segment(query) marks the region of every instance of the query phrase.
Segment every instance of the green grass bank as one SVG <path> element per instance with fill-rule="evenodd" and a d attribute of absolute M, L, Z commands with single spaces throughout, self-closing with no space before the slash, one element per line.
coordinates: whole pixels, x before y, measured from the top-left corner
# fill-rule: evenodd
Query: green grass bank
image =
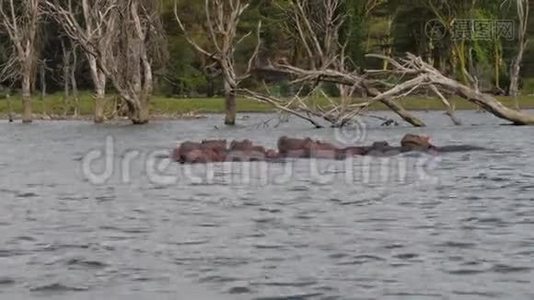
<path fill-rule="evenodd" d="M 222 98 L 169 98 L 158 96 L 154 96 L 151 105 L 151 110 L 153 114 L 157 115 L 176 116 L 197 114 L 220 113 L 224 113 L 224 102 Z M 35 114 L 44 114 L 56 116 L 72 115 L 75 105 L 74 101 L 65 101 L 61 94 L 47 95 L 44 99 L 37 97 L 33 100 L 33 110 Z M 398 100 L 406 109 L 416 111 L 421 111 L 444 110 L 444 107 L 438 99 L 414 96 Z M 270 105 L 251 100 L 243 99 L 238 99 L 238 111 L 242 113 L 261 113 L 274 111 Z M 92 116 L 93 106 L 92 96 L 88 93 L 82 93 L 79 98 L 79 114 L 82 116 Z M 476 106 L 469 102 L 462 99 L 451 99 L 457 110 L 465 110 L 476 109 Z M 534 109 L 534 96 L 523 96 L 518 98 L 521 109 Z M 10 99 L 12 110 L 15 114 L 20 114 L 22 108 L 19 96 L 12 96 Z M 8 101 L 0 97 L 0 115 L 6 116 L 9 111 Z M 514 107 L 514 99 L 509 97 L 497 97 L 503 104 L 509 107 Z M 369 110 L 374 111 L 388 110 L 385 106 L 380 103 L 370 105 Z M 318 99 L 314 102 L 320 105 L 328 105 L 328 101 L 324 99 Z M 112 112 L 114 100 L 110 98 L 108 110 Z M 360 101 L 355 98 L 355 102 Z"/>

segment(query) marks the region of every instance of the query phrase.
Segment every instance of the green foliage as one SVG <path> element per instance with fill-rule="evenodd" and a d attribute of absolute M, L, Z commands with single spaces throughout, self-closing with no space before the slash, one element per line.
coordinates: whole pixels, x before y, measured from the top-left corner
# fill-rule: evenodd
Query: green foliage
<path fill-rule="evenodd" d="M 339 40 L 346 45 L 346 54 L 349 59 L 349 68 L 355 69 L 373 67 L 364 58 L 365 52 L 376 52 L 402 56 L 406 51 L 418 54 L 444 72 L 462 79 L 462 73 L 458 68 L 463 67 L 476 76 L 490 88 L 493 84 L 506 88 L 510 63 L 516 53 L 516 43 L 497 40 L 452 41 L 450 35 L 439 40 L 431 41 L 425 31 L 425 26 L 429 20 L 438 19 L 448 22 L 463 18 L 478 19 L 516 19 L 513 4 L 502 5 L 503 1 L 489 0 L 468 1 L 464 0 L 374 0 L 343 0 L 339 13 L 345 16 Z M 185 39 L 175 20 L 174 11 L 175 6 L 191 37 L 201 45 L 211 51 L 205 23 L 204 0 L 159 0 L 162 20 L 165 31 L 169 56 L 161 68 L 156 68 L 158 83 L 156 92 L 166 96 L 209 96 L 221 94 L 221 81 L 206 69 L 213 62 L 192 49 Z M 236 52 L 236 69 L 241 72 L 247 65 L 248 60 L 256 44 L 256 29 L 258 21 L 262 20 L 260 63 L 283 58 L 293 63 L 306 64 L 304 52 L 298 40 L 290 16 L 286 11 L 292 0 L 247 0 L 250 4 L 238 28 L 240 34 L 251 32 L 250 36 L 242 41 Z M 61 40 L 68 40 L 51 18 L 43 17 L 40 48 L 41 59 L 46 59 L 47 67 L 46 80 L 48 91 L 53 92 L 62 90 L 62 59 Z M 79 55 L 80 63 L 77 74 L 80 89 L 91 89 L 92 85 L 84 57 Z M 525 75 L 534 76 L 534 44 L 530 42 L 523 69 Z M 0 30 L 0 66 L 6 62 L 9 46 L 7 38 Z M 292 93 L 286 81 L 271 84 L 278 95 L 283 96 Z M 248 87 L 261 86 L 261 82 L 249 78 L 245 83 Z M 311 12 L 320 15 L 321 0 L 313 0 L 311 4 L 318 8 Z M 534 34 L 534 17 L 529 22 L 530 34 Z M 335 89 L 325 88 L 333 94 Z M 525 86 L 531 86 L 527 79 Z"/>
<path fill-rule="evenodd" d="M 196 55 L 184 38 L 180 36 L 169 37 L 169 49 L 170 57 L 165 72 L 165 88 L 163 88 L 163 92 L 168 95 L 190 95 L 195 91 L 205 89 L 207 82 L 205 74 L 203 73 L 198 61 Z"/>
<path fill-rule="evenodd" d="M 366 33 L 365 29 L 368 24 L 365 14 L 362 0 L 346 0 L 343 7 L 347 14 L 347 16 L 342 31 L 343 40 L 347 45 L 347 55 L 355 66 L 363 65 L 365 52 L 364 44 Z"/>

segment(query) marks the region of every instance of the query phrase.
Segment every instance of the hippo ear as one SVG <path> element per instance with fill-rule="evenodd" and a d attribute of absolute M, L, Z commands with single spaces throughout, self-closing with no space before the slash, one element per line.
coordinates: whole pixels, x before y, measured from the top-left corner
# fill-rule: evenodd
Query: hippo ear
<path fill-rule="evenodd" d="M 431 141 L 431 137 L 429 136 L 424 135 L 423 137 L 422 135 L 423 140 L 428 143 Z"/>

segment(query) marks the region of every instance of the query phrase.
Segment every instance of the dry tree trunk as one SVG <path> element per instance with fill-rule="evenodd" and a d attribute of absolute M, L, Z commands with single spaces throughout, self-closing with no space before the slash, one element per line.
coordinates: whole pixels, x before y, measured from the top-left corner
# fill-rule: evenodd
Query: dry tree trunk
<path fill-rule="evenodd" d="M 94 97 L 94 114 L 93 119 L 94 123 L 98 123 L 96 124 L 103 123 L 105 120 L 105 106 L 106 102 L 105 95 L 105 91 L 98 88 L 97 87 Z"/>
<path fill-rule="evenodd" d="M 389 98 L 385 98 L 379 101 L 390 109 L 405 121 L 415 127 L 426 127 L 426 125 L 423 121 L 412 114 L 408 111 L 401 105 L 393 100 Z M 367 88 L 368 94 L 373 97 L 380 95 L 380 91 L 375 88 Z"/>
<path fill-rule="evenodd" d="M 41 104 L 41 110 L 43 117 L 46 116 L 47 113 L 45 100 L 47 87 L 46 84 L 46 60 L 43 60 L 40 65 L 40 72 L 39 70 L 40 76 L 40 86 L 41 92 L 40 96 Z"/>
<path fill-rule="evenodd" d="M 12 123 L 14 120 L 13 115 L 13 111 L 12 104 L 9 92 L 8 92 L 6 96 L 7 105 L 8 109 L 8 118 L 10 123 Z"/>
<path fill-rule="evenodd" d="M 249 77 L 252 66 L 252 62 L 259 50 L 259 42 L 254 52 L 249 61 L 248 69 L 242 75 L 237 75 L 234 64 L 234 56 L 239 43 L 251 33 L 239 36 L 238 27 L 242 16 L 249 6 L 248 1 L 236 0 L 206 0 L 204 5 L 207 29 L 210 46 L 214 51 L 207 50 L 198 44 L 191 36 L 185 27 L 179 16 L 177 2 L 174 10 L 177 23 L 184 34 L 188 42 L 197 52 L 214 61 L 221 71 L 225 92 L 225 124 L 231 126 L 236 125 L 236 91 L 241 81 Z M 258 26 L 258 34 L 259 36 L 259 29 L 261 22 Z"/>
<path fill-rule="evenodd" d="M 139 99 L 139 103 L 135 106 L 133 107 L 129 107 L 130 111 L 129 112 L 129 117 L 134 125 L 141 125 L 146 124 L 149 122 L 150 118 L 150 108 L 149 99 L 144 97 Z"/>
<path fill-rule="evenodd" d="M 74 102 L 74 111 L 73 113 L 76 118 L 79 114 L 80 107 L 79 98 L 78 86 L 76 78 L 76 73 L 77 59 L 76 48 L 72 49 L 72 58 L 73 58 L 69 76 L 71 84 L 72 90 L 72 94 Z"/>
<path fill-rule="evenodd" d="M 236 96 L 235 87 L 230 87 L 225 81 L 225 125 L 229 125 L 231 126 L 236 124 L 237 107 L 236 102 Z"/>
<path fill-rule="evenodd" d="M 510 84 L 509 91 L 510 96 L 514 97 L 516 102 L 517 109 L 519 109 L 519 103 L 517 102 L 517 98 L 519 95 L 519 84 L 521 65 L 526 47 L 528 43 L 527 30 L 528 32 L 529 5 L 529 0 L 515 0 L 516 4 L 518 18 L 519 22 L 518 31 L 518 53 L 516 57 L 513 62 L 511 70 L 511 80 Z"/>
<path fill-rule="evenodd" d="M 105 74 L 98 69 L 97 65 L 96 58 L 88 54 L 89 64 L 90 70 L 95 89 L 94 100 L 94 122 L 98 124 L 98 123 L 102 123 L 105 121 L 106 83 L 106 78 Z"/>
<path fill-rule="evenodd" d="M 23 108 L 22 119 L 22 123 L 31 123 L 33 119 L 32 114 L 32 101 L 31 97 L 32 87 L 32 82 L 35 68 L 36 58 L 36 38 L 40 15 L 40 0 L 26 0 L 20 11 L 15 10 L 18 4 L 16 6 L 13 0 L 0 0 L 0 25 L 6 31 L 14 49 L 13 55 L 18 63 L 18 70 L 12 75 L 21 77 L 22 103 Z"/>
<path fill-rule="evenodd" d="M 495 98 L 488 94 L 484 94 L 451 79 L 443 76 L 443 78 L 439 77 L 430 79 L 439 85 L 451 90 L 463 98 L 475 104 L 499 118 L 507 120 L 511 122 L 515 125 L 534 125 L 534 115 L 521 112 L 507 107 L 501 103 Z"/>
<path fill-rule="evenodd" d="M 61 45 L 63 57 L 63 88 L 64 92 L 63 99 L 63 115 L 66 116 L 69 114 L 71 106 L 70 103 L 70 79 L 69 81 L 70 75 L 70 58 L 71 52 L 67 49 L 63 40 L 61 40 Z"/>
<path fill-rule="evenodd" d="M 29 70 L 27 65 L 23 72 L 22 77 L 22 104 L 23 108 L 22 121 L 24 123 L 30 123 L 33 121 L 32 110 L 31 87 L 31 70 Z"/>
<path fill-rule="evenodd" d="M 105 115 L 106 93 L 106 79 L 105 75 L 97 71 L 93 76 L 95 77 L 94 82 L 95 86 L 94 105 L 94 123 L 103 123 L 105 120 Z"/>

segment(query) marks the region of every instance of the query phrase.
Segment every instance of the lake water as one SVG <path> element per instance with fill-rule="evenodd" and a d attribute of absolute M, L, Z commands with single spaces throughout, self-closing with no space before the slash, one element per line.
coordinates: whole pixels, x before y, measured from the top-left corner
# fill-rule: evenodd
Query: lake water
<path fill-rule="evenodd" d="M 534 299 L 534 128 L 503 126 L 493 116 L 472 112 L 458 112 L 465 125 L 457 128 L 441 113 L 419 113 L 431 125 L 423 130 L 408 127 L 382 128 L 375 119 L 359 130 L 338 132 L 331 129 L 317 130 L 298 120 L 280 124 L 274 115 L 249 115 L 236 129 L 223 128 L 221 115 L 192 121 L 155 122 L 141 128 L 119 124 L 96 125 L 80 122 L 40 122 L 27 126 L 2 121 L 0 128 L 0 299 L 332 299 Z M 382 139 L 396 145 L 405 133 L 426 133 L 439 145 L 468 144 L 487 147 L 488 151 L 447 154 L 436 157 L 411 154 L 387 160 L 379 158 L 359 158 L 349 162 L 327 161 L 294 161 L 272 164 L 229 164 L 206 166 L 165 165 L 164 155 L 180 140 L 211 138 L 248 138 L 273 148 L 279 136 L 309 136 L 326 140 L 368 143 Z"/>

